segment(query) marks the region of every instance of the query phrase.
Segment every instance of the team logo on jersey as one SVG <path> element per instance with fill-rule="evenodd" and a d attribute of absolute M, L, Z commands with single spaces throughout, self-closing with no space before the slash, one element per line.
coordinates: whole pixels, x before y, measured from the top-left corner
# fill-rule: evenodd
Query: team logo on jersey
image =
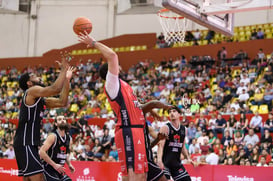
<path fill-rule="evenodd" d="M 180 136 L 176 134 L 176 135 L 173 136 L 175 142 L 178 143 L 180 142 Z"/>
<path fill-rule="evenodd" d="M 66 153 L 66 147 L 65 146 L 61 146 L 60 149 L 62 153 Z"/>

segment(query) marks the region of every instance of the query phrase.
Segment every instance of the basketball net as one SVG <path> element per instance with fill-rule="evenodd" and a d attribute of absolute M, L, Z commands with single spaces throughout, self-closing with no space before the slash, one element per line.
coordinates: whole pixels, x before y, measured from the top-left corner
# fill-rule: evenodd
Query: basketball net
<path fill-rule="evenodd" d="M 185 18 L 167 9 L 160 9 L 157 14 L 159 18 L 160 23 L 162 27 L 164 36 L 166 42 L 170 44 L 171 43 L 175 43 L 184 42 L 186 30 L 187 28 L 188 20 Z"/>

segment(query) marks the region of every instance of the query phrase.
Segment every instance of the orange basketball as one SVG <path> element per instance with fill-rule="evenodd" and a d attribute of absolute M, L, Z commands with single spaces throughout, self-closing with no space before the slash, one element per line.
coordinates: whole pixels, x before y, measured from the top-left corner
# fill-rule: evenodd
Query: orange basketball
<path fill-rule="evenodd" d="M 80 35 L 80 33 L 84 33 L 86 31 L 88 34 L 91 33 L 92 29 L 92 24 L 90 20 L 88 18 L 84 17 L 78 17 L 74 22 L 73 28 L 74 32 L 78 35 Z"/>

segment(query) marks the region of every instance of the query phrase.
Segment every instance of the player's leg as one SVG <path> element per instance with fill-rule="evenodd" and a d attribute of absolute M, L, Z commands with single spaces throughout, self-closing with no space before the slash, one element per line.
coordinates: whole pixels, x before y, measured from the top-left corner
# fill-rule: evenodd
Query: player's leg
<path fill-rule="evenodd" d="M 62 179 L 60 180 L 63 181 L 72 181 L 72 180 L 68 175 L 64 175 Z"/>
<path fill-rule="evenodd" d="M 124 141 L 123 133 L 122 129 L 120 129 L 116 131 L 115 136 L 115 142 L 117 149 L 118 153 L 118 157 L 121 165 L 122 181 L 129 181 L 128 171 L 127 168 L 126 155 L 126 151 Z"/>
<path fill-rule="evenodd" d="M 149 159 L 148 164 L 149 168 L 147 176 L 147 181 L 167 181 L 167 179 L 164 174 L 163 170 L 161 169 L 160 168 L 157 164 L 154 163 L 154 161 L 150 160 Z"/>
<path fill-rule="evenodd" d="M 43 166 L 41 165 L 40 158 L 38 152 L 38 147 L 28 146 L 15 146 L 14 149 L 17 163 L 18 167 L 18 175 L 20 176 L 24 176 L 23 179 L 25 181 L 44 181 L 43 170 Z"/>
<path fill-rule="evenodd" d="M 126 176 L 122 176 L 122 181 L 129 181 L 129 176 L 128 175 Z"/>
<path fill-rule="evenodd" d="M 133 169 L 131 168 L 129 169 L 128 170 L 129 181 L 146 181 L 147 180 L 147 176 L 146 173 L 135 173 Z"/>
<path fill-rule="evenodd" d="M 167 181 L 173 181 L 171 178 L 171 172 L 170 171 L 166 166 L 163 171 L 165 177 Z"/>
<path fill-rule="evenodd" d="M 31 146 L 27 145 L 29 146 L 25 146 L 26 153 L 27 165 L 25 169 L 24 170 L 24 177 L 25 177 L 30 181 L 45 181 L 44 174 L 44 168 L 41 163 L 40 157 L 38 151 L 38 147 L 36 146 Z"/>
<path fill-rule="evenodd" d="M 132 159 L 134 173 L 133 171 L 133 177 L 132 177 L 134 181 L 145 181 L 147 180 L 148 164 L 146 152 L 146 147 L 144 133 L 144 128 L 131 128 L 132 139 L 133 143 L 132 148 L 133 149 L 131 153 Z"/>
<path fill-rule="evenodd" d="M 37 174 L 25 177 L 27 180 L 28 181 L 45 181 L 44 174 L 43 173 L 39 173 Z"/>
<path fill-rule="evenodd" d="M 188 173 L 182 164 L 181 167 L 179 169 L 175 170 L 171 170 L 171 174 L 172 176 L 174 181 L 191 181 L 191 179 Z"/>

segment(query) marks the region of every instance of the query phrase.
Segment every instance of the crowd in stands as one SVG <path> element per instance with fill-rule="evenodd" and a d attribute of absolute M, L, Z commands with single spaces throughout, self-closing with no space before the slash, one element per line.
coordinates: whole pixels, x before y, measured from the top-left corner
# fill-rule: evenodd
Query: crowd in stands
<path fill-rule="evenodd" d="M 194 46 L 212 44 L 225 43 L 232 42 L 236 42 L 250 40 L 263 39 L 268 38 L 272 38 L 273 34 L 272 33 L 272 29 L 273 25 L 271 24 L 258 24 L 258 25 L 234 27 L 234 35 L 231 37 L 227 37 L 216 32 L 212 30 L 200 30 L 198 29 L 190 31 L 186 31 L 185 34 L 185 39 L 183 39 L 187 42 L 190 42 L 190 45 Z M 157 45 L 159 48 L 163 48 L 172 47 L 175 43 L 172 38 L 172 42 L 166 42 L 164 33 L 160 33 L 160 34 L 157 38 Z M 169 34 L 173 34 L 175 33 L 171 33 Z"/>
<path fill-rule="evenodd" d="M 239 69 L 235 69 L 232 65 L 224 62 L 220 67 L 214 64 L 192 65 L 184 56 L 162 60 L 158 65 L 151 60 L 146 60 L 131 66 L 127 72 L 122 71 L 121 78 L 130 84 L 141 102 L 145 102 L 156 99 L 167 104 L 177 105 L 183 113 L 181 123 L 187 127 L 188 131 L 186 141 L 192 159 L 200 164 L 255 165 L 260 166 L 273 165 L 272 158 L 272 147 L 273 117 L 272 113 L 273 87 L 273 77 L 272 73 L 273 55 L 268 57 L 260 50 L 254 60 L 248 63 L 241 61 L 237 62 Z M 73 138 L 73 148 L 69 158 L 73 160 L 108 161 L 118 161 L 117 152 L 114 141 L 115 118 L 103 90 L 103 83 L 98 74 L 98 69 L 103 62 L 90 60 L 85 64 L 79 61 L 78 70 L 71 80 L 71 90 L 69 96 L 69 104 L 68 108 L 46 110 L 44 123 L 41 130 L 41 140 L 45 139 L 52 129 L 53 125 L 49 120 L 59 114 L 63 114 L 72 120 L 69 132 Z M 39 67 L 27 67 L 21 72 L 14 67 L 10 67 L 6 69 L 1 69 L 0 76 L 0 142 L 1 146 L 0 155 L 6 158 L 14 158 L 12 143 L 16 125 L 11 123 L 9 119 L 18 119 L 19 104 L 22 97 L 22 91 L 18 88 L 17 79 L 22 72 L 32 72 L 42 77 L 45 83 L 49 85 L 56 79 L 57 72 L 55 68 L 38 66 Z M 158 110 L 158 114 L 163 117 L 163 122 L 156 120 L 151 121 L 151 125 L 157 132 L 164 122 L 168 121 L 168 111 Z M 87 118 L 107 118 L 104 128 L 97 125 L 88 125 Z M 224 48 L 219 60 L 230 56 Z M 262 120 L 261 114 L 268 114 L 268 120 Z M 251 120 L 246 119 L 246 114 L 251 114 Z M 234 118 L 236 114 L 241 114 L 240 119 Z M 225 115 L 230 115 L 229 119 L 222 118 Z"/>

